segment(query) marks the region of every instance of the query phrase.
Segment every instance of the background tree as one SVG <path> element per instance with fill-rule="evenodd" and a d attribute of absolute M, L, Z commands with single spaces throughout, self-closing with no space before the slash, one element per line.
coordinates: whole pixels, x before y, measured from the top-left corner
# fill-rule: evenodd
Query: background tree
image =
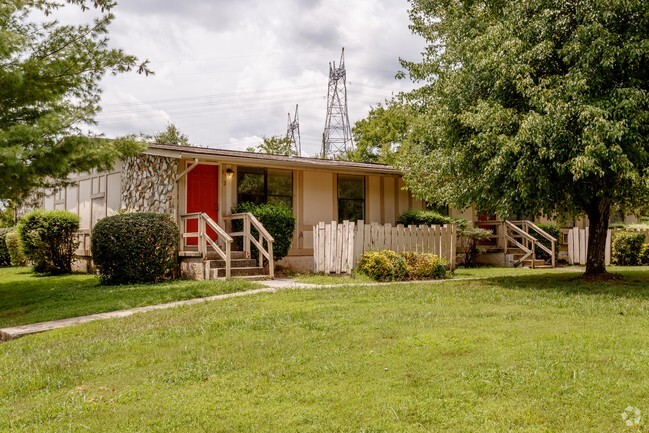
<path fill-rule="evenodd" d="M 60 185 L 70 173 L 109 168 L 116 157 L 140 152 L 143 148 L 130 139 L 106 140 L 85 132 L 82 128 L 93 123 L 99 108 L 100 94 L 99 81 L 106 73 L 117 74 L 136 68 L 139 73 L 150 73 L 145 63 L 138 64 L 136 57 L 126 54 L 121 50 L 108 48 L 108 28 L 113 18 L 111 11 L 116 4 L 111 0 L 66 0 L 62 2 L 46 0 L 4 0 L 0 5 L 0 199 L 20 200 L 35 188 Z M 89 25 L 64 25 L 50 18 L 61 7 L 72 7 L 99 12 L 99 16 Z"/>
<path fill-rule="evenodd" d="M 284 156 L 297 156 L 297 153 L 290 138 L 285 136 L 273 136 L 271 137 L 263 137 L 263 142 L 256 147 L 251 147 L 247 148 L 247 151 L 261 153 Z"/>
<path fill-rule="evenodd" d="M 152 139 L 154 143 L 181 146 L 191 146 L 188 136 L 184 134 L 173 124 L 169 123 L 165 130 L 159 132 L 153 135 Z"/>
<path fill-rule="evenodd" d="M 410 134 L 411 153 L 401 161 L 409 188 L 419 196 L 433 202 L 445 202 L 460 207 L 476 204 L 478 209 L 503 214 L 586 214 L 590 224 L 586 274 L 605 273 L 604 250 L 610 212 L 613 206 L 628 212 L 639 208 L 649 200 L 649 17 L 644 0 L 613 2 L 601 0 L 566 1 L 562 0 L 486 1 L 411 0 L 412 30 L 429 41 L 421 62 L 401 62 L 412 78 L 425 85 L 408 96 L 410 100 L 425 108 L 423 127 Z"/>
<path fill-rule="evenodd" d="M 345 159 L 361 162 L 370 162 L 391 165 L 396 163 L 398 152 L 407 150 L 401 146 L 407 138 L 408 133 L 416 118 L 413 107 L 399 97 L 370 109 L 368 117 L 357 121 L 353 128 L 353 132 L 355 148 L 346 155 Z"/>

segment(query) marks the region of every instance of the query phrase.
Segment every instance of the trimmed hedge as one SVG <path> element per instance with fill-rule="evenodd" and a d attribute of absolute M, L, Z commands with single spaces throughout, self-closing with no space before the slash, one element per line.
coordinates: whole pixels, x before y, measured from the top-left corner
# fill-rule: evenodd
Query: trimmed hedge
<path fill-rule="evenodd" d="M 396 252 L 389 250 L 381 250 L 379 251 L 369 251 L 364 253 L 361 257 L 359 265 L 359 271 L 367 275 L 371 278 L 377 281 L 400 281 L 407 280 L 440 279 L 446 277 L 446 264 L 436 255 L 427 253 L 405 252 Z"/>
<path fill-rule="evenodd" d="M 613 234 L 611 257 L 612 264 L 623 266 L 635 266 L 640 264 L 640 254 L 645 238 L 643 233 L 624 231 L 615 231 Z"/>
<path fill-rule="evenodd" d="M 367 275 L 371 278 L 377 281 L 400 281 L 404 279 L 407 271 L 406 266 L 406 262 L 404 258 L 396 252 L 389 250 L 382 250 L 380 251 L 369 251 L 364 253 L 361 257 L 359 265 L 359 271 Z"/>
<path fill-rule="evenodd" d="M 117 215 L 101 219 L 94 227 L 91 238 L 91 250 L 94 263 L 98 271 L 101 284 L 122 284 L 148 282 L 156 282 L 170 276 L 177 267 L 179 231 L 177 225 L 168 215 L 147 212 L 145 213 L 132 213 Z"/>
<path fill-rule="evenodd" d="M 79 216 L 71 212 L 58 210 L 49 211 L 43 210 L 37 210 L 24 215 L 17 225 L 23 252 L 32 265 L 35 272 L 53 274 L 71 273 L 71 266 L 77 244 L 76 234 L 79 229 Z"/>
<path fill-rule="evenodd" d="M 398 217 L 396 221 L 397 224 L 402 224 L 406 226 L 411 225 L 435 225 L 456 224 L 460 230 L 465 229 L 469 223 L 467 220 L 460 218 L 453 218 L 445 216 L 433 211 L 423 210 L 408 210 Z"/>
<path fill-rule="evenodd" d="M 280 204 L 262 204 L 258 205 L 251 203 L 241 203 L 233 208 L 232 213 L 240 213 L 249 212 L 254 215 L 274 239 L 273 246 L 273 254 L 274 260 L 278 261 L 287 256 L 293 239 L 296 221 L 296 217 L 287 206 Z M 233 221 L 233 231 L 242 231 L 243 223 L 241 220 Z M 253 237 L 258 238 L 258 232 L 253 228 L 251 230 Z M 254 257 L 257 257 L 257 249 L 252 245 Z M 238 243 L 242 238 L 238 238 Z"/>
<path fill-rule="evenodd" d="M 8 252 L 10 258 L 10 262 L 11 266 L 27 266 L 27 260 L 23 252 L 21 242 L 17 229 L 13 228 L 5 234 L 5 240 Z"/>
<path fill-rule="evenodd" d="M 0 228 L 0 267 L 6 267 L 11 266 L 11 260 L 5 238 L 6 234 L 11 230 L 8 228 Z"/>
<path fill-rule="evenodd" d="M 639 265 L 641 265 L 645 266 L 649 265 L 649 244 L 643 244 L 642 248 L 639 255 Z"/>

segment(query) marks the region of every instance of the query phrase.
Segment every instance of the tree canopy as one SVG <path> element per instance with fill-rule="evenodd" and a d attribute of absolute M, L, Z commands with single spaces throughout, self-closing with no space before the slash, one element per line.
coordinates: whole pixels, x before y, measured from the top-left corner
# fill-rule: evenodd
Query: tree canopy
<path fill-rule="evenodd" d="M 125 54 L 122 50 L 108 47 L 108 28 L 114 17 L 112 13 L 115 3 L 111 0 L 5 0 L 0 5 L 0 199 L 20 200 L 36 188 L 61 185 L 70 173 L 87 171 L 93 168 L 108 169 L 117 156 L 132 154 L 141 150 L 142 146 L 131 139 L 107 140 L 87 132 L 100 108 L 100 93 L 99 80 L 106 74 L 120 74 L 134 69 L 141 73 L 150 74 L 145 62 L 140 64 L 135 56 Z M 63 24 L 52 18 L 61 7 L 70 7 L 99 12 L 99 17 L 92 20 L 91 24 Z"/>
<path fill-rule="evenodd" d="M 604 246 L 611 208 L 634 211 L 649 202 L 649 14 L 644 0 L 609 1 L 605 0 L 498 0 L 411 0 L 411 29 L 429 42 L 420 62 L 401 61 L 411 78 L 424 85 L 407 96 L 409 101 L 422 109 L 424 121 L 408 138 L 410 154 L 400 162 L 409 188 L 414 194 L 433 202 L 443 202 L 460 207 L 475 205 L 481 210 L 502 214 L 588 215 L 590 224 L 587 274 L 604 273 Z"/>
<path fill-rule="evenodd" d="M 256 147 L 251 147 L 247 148 L 247 151 L 261 153 L 284 156 L 298 156 L 293 141 L 287 136 L 273 136 L 269 137 L 263 137 L 263 142 Z"/>
<path fill-rule="evenodd" d="M 188 136 L 182 133 L 175 125 L 176 124 L 169 123 L 165 129 L 153 135 L 151 139 L 154 143 L 181 146 L 191 146 Z"/>
<path fill-rule="evenodd" d="M 404 143 L 417 118 L 413 108 L 401 98 L 395 98 L 385 103 L 372 107 L 367 118 L 357 121 L 353 128 L 353 133 L 355 146 L 353 150 L 348 153 L 345 158 L 353 161 L 378 163 L 392 165 L 396 164 L 400 152 L 405 152 L 407 148 Z"/>

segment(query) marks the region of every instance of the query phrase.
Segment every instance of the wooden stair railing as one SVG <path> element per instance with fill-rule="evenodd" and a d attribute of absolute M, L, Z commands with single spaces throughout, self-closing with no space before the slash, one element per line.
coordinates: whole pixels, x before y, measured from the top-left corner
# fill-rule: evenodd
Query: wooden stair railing
<path fill-rule="evenodd" d="M 181 250 L 184 250 L 184 240 L 190 238 L 197 238 L 197 248 L 203 259 L 208 259 L 208 244 L 225 263 L 225 275 L 228 279 L 231 275 L 231 249 L 233 238 L 210 217 L 205 212 L 197 212 L 181 215 L 180 216 L 182 222 L 181 227 L 182 232 L 181 243 Z M 187 221 L 197 219 L 197 232 L 186 232 Z M 217 239 L 212 239 L 207 231 L 208 227 L 214 231 L 217 235 Z"/>
<path fill-rule="evenodd" d="M 537 242 L 537 246 L 542 250 L 546 252 L 551 258 L 551 266 L 554 268 L 556 265 L 556 252 L 555 248 L 557 239 L 552 236 L 530 221 L 525 220 L 523 223 L 524 229 L 529 233 L 530 229 L 531 229 L 540 235 L 551 243 L 551 248 L 549 248 L 541 243 L 542 242 Z"/>
<path fill-rule="evenodd" d="M 519 259 L 514 262 L 514 266 L 517 266 L 526 260 L 531 256 L 532 258 L 532 267 L 535 268 L 535 246 L 537 241 L 538 240 L 521 228 L 509 221 L 504 221 L 505 229 L 505 236 L 506 240 L 505 245 L 505 254 L 507 254 L 508 240 L 525 253 Z M 522 238 L 522 243 L 517 240 L 516 237 Z M 531 243 L 531 249 L 529 246 Z"/>
<path fill-rule="evenodd" d="M 270 278 L 274 278 L 274 268 L 273 247 L 274 239 L 252 213 L 247 212 L 222 216 L 224 220 L 232 222 L 238 220 L 243 220 L 243 231 L 228 233 L 233 237 L 242 237 L 243 243 L 243 249 L 247 258 L 251 258 L 251 244 L 255 246 L 259 253 L 258 257 L 259 263 L 259 267 L 263 267 L 263 259 L 266 258 L 268 262 Z M 257 240 L 252 234 L 252 227 L 257 230 L 258 236 Z M 264 247 L 264 240 L 266 243 L 266 247 Z"/>

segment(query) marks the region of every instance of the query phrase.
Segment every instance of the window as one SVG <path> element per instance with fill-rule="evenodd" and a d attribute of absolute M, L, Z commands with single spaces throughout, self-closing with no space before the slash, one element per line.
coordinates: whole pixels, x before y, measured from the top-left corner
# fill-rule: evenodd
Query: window
<path fill-rule="evenodd" d="M 281 203 L 292 209 L 292 195 L 293 191 L 292 172 L 289 170 L 283 170 L 248 167 L 239 167 L 237 177 L 237 199 L 238 203 L 250 202 L 257 204 L 267 203 L 276 204 Z"/>
<path fill-rule="evenodd" d="M 338 221 L 341 222 L 345 220 L 353 221 L 364 220 L 365 210 L 365 185 L 363 176 L 345 175 L 338 175 L 337 189 L 338 205 Z"/>

